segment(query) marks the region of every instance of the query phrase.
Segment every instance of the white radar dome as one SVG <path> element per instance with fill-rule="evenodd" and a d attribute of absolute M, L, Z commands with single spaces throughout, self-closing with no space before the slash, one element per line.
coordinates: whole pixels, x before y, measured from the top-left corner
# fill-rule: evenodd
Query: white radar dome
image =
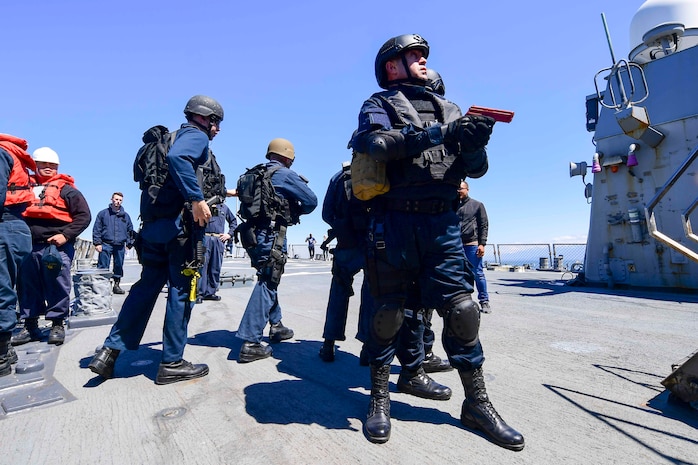
<path fill-rule="evenodd" d="M 647 0 L 640 7 L 631 21 L 629 34 L 631 50 L 628 58 L 637 62 L 647 62 L 690 47 L 698 44 L 698 0 Z M 670 41 L 662 42 L 662 38 Z M 663 51 L 657 50 L 663 47 Z"/>

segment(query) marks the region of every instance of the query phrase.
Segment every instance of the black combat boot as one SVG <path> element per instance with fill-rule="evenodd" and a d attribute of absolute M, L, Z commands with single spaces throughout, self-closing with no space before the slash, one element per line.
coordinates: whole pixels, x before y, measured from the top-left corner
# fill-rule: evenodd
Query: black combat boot
<path fill-rule="evenodd" d="M 269 338 L 271 342 L 278 342 L 292 338 L 294 335 L 294 331 L 289 328 L 284 326 L 281 321 L 280 321 L 275 324 L 270 324 Z"/>
<path fill-rule="evenodd" d="M 8 342 L 8 353 L 7 355 L 9 359 L 11 364 L 15 364 L 18 363 L 19 358 L 17 353 L 13 346 L 12 346 L 10 342 Z"/>
<path fill-rule="evenodd" d="M 114 294 L 125 294 L 125 291 L 120 288 L 120 278 L 114 278 L 114 282 L 113 291 Z"/>
<path fill-rule="evenodd" d="M 241 347 L 238 360 L 239 363 L 246 363 L 270 357 L 273 355 L 273 350 L 269 345 L 262 343 L 256 343 L 248 341 L 244 341 Z"/>
<path fill-rule="evenodd" d="M 96 354 L 91 361 L 88 366 L 91 371 L 106 379 L 109 379 L 113 377 L 113 373 L 115 362 L 120 352 L 119 350 L 106 347 L 102 347 Z"/>
<path fill-rule="evenodd" d="M 26 318 L 24 321 L 24 328 L 19 332 L 11 337 L 11 343 L 13 346 L 17 346 L 42 339 L 43 333 L 38 327 L 38 318 Z"/>
<path fill-rule="evenodd" d="M 426 374 L 423 368 L 420 367 L 417 371 L 411 371 L 404 368 L 401 370 L 397 384 L 398 391 L 419 397 L 434 400 L 446 400 L 450 399 L 452 392 L 450 388 L 435 381 Z"/>
<path fill-rule="evenodd" d="M 480 430 L 484 433 L 496 444 L 504 448 L 520 452 L 524 447 L 524 439 L 521 434 L 506 424 L 490 402 L 486 391 L 482 368 L 469 371 L 458 371 L 466 393 L 466 398 L 463 403 L 461 414 L 461 423 L 468 428 Z"/>
<path fill-rule="evenodd" d="M 47 343 L 55 345 L 60 345 L 64 343 L 65 339 L 65 329 L 64 325 L 63 320 L 55 319 L 57 320 L 53 320 Z"/>
<path fill-rule="evenodd" d="M 328 362 L 333 362 L 335 359 L 335 341 L 330 339 L 326 339 L 323 343 L 322 347 L 321 347 L 319 352 L 319 356 L 323 361 Z"/>
<path fill-rule="evenodd" d="M 426 373 L 444 372 L 453 370 L 453 368 L 448 360 L 449 359 L 442 359 L 436 355 L 432 352 L 428 352 L 425 356 L 422 367 Z"/>
<path fill-rule="evenodd" d="M 390 372 L 390 365 L 387 364 L 379 366 L 371 365 L 371 396 L 368 414 L 364 426 L 364 430 L 369 441 L 376 443 L 384 443 L 389 440 L 391 427 L 390 420 L 389 376 Z"/>
<path fill-rule="evenodd" d="M 4 341 L 4 344 L 7 346 L 7 357 L 12 365 L 18 363 L 18 356 L 14 348 L 11 343 L 11 332 L 7 332 L 7 336 L 6 341 L 4 336 L 0 333 L 0 341 Z M 0 353 L 2 353 L 2 347 L 0 347 Z M 3 342 L 0 342 L 1 345 Z"/>
<path fill-rule="evenodd" d="M 10 375 L 12 371 L 10 356 L 8 352 L 10 345 L 11 336 L 11 332 L 7 331 L 8 332 L 0 332 L 0 377 Z"/>
<path fill-rule="evenodd" d="M 161 363 L 155 380 L 155 384 L 162 385 L 206 376 L 209 372 L 209 367 L 205 364 L 193 364 L 183 359 L 179 361 L 168 363 Z"/>

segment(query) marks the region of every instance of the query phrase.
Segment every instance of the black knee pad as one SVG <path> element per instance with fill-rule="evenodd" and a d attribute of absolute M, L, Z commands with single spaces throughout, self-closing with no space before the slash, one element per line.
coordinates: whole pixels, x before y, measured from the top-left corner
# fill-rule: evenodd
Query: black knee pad
<path fill-rule="evenodd" d="M 404 320 L 404 309 L 398 304 L 388 303 L 390 304 L 382 304 L 376 311 L 373 317 L 371 327 L 373 337 L 379 344 L 388 344 L 392 342 L 398 333 Z"/>
<path fill-rule="evenodd" d="M 466 298 L 462 298 L 456 301 L 452 301 L 450 307 L 446 309 L 445 327 L 446 337 L 454 338 L 460 343 L 466 346 L 471 347 L 477 343 L 480 323 L 480 308 L 469 296 Z"/>

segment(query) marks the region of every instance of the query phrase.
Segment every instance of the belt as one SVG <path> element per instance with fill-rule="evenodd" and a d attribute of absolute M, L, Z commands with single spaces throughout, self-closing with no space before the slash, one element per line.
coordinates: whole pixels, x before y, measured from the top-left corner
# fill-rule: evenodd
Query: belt
<path fill-rule="evenodd" d="M 389 198 L 384 200 L 384 206 L 386 210 L 414 213 L 439 214 L 451 209 L 451 203 L 441 199 L 436 199 L 414 200 Z"/>
<path fill-rule="evenodd" d="M 224 234 L 220 233 L 205 233 L 206 236 L 219 237 L 220 237 Z"/>

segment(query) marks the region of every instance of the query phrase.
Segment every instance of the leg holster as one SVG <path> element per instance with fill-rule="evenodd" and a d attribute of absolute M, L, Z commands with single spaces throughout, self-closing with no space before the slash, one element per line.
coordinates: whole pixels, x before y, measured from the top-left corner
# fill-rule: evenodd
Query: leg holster
<path fill-rule="evenodd" d="M 353 282 L 354 274 L 352 271 L 342 264 L 335 258 L 332 264 L 332 273 L 334 282 L 341 286 L 346 294 L 346 295 L 350 297 L 354 295 L 353 286 Z"/>
<path fill-rule="evenodd" d="M 277 229 L 270 253 L 269 264 L 271 268 L 271 282 L 276 285 L 279 284 L 284 271 L 286 260 L 287 262 L 287 256 L 283 251 L 283 247 L 286 235 L 286 226 L 282 225 L 278 225 L 276 229 Z"/>
<path fill-rule="evenodd" d="M 377 215 L 371 219 L 367 238 L 368 242 L 365 272 L 368 278 L 371 294 L 376 298 L 398 294 L 403 295 L 407 294 L 407 281 L 405 273 L 399 266 L 391 262 L 389 258 L 385 240 L 385 226 L 381 215 Z"/>

